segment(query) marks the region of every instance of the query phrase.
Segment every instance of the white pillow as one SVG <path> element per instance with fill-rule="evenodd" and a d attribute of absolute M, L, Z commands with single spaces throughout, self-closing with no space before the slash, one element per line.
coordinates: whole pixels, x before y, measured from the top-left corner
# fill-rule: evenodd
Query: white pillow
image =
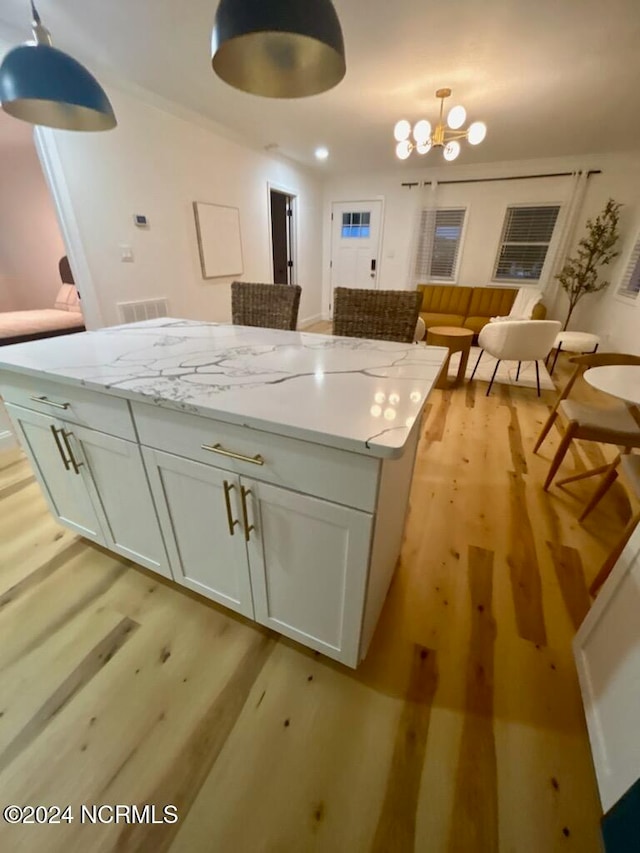
<path fill-rule="evenodd" d="M 60 310 L 77 313 L 81 312 L 80 302 L 77 290 L 73 284 L 63 284 L 58 293 L 54 304 L 54 308 Z"/>

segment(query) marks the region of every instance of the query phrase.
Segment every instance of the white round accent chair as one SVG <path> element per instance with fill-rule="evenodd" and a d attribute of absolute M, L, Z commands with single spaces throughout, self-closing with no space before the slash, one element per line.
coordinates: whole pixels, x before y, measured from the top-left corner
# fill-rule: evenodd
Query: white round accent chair
<path fill-rule="evenodd" d="M 481 350 L 470 378 L 473 379 L 481 358 L 485 351 L 498 360 L 485 396 L 489 396 L 501 360 L 518 361 L 517 382 L 519 378 L 521 361 L 534 361 L 536 369 L 537 393 L 540 397 L 539 361 L 546 359 L 560 330 L 562 324 L 558 321 L 536 320 L 513 320 L 487 324 L 480 332 L 478 342 Z"/>

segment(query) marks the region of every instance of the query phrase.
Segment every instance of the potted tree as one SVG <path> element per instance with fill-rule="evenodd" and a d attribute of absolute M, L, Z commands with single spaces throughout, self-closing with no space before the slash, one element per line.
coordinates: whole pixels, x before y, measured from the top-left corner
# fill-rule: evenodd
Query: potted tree
<path fill-rule="evenodd" d="M 567 329 L 570 319 L 577 304 L 583 296 L 603 290 L 609 285 L 608 281 L 599 279 L 599 268 L 609 264 L 619 253 L 614 249 L 619 237 L 618 224 L 621 205 L 610 198 L 602 212 L 594 220 L 588 219 L 586 225 L 587 234 L 579 242 L 576 256 L 568 258 L 560 272 L 556 277 L 568 297 L 569 307 L 563 330 Z"/>

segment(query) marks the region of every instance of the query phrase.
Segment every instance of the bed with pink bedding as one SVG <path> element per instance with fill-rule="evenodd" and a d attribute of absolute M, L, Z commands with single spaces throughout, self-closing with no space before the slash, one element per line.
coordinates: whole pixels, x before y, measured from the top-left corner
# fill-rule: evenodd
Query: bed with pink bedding
<path fill-rule="evenodd" d="M 76 288 L 71 284 L 63 284 L 58 294 L 53 308 L 17 311 L 0 312 L 0 346 L 55 336 L 85 331 L 84 319 L 80 307 Z"/>

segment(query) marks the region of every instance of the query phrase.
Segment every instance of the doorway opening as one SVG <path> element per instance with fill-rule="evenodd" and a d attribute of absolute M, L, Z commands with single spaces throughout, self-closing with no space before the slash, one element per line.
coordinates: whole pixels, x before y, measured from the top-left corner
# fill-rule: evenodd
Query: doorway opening
<path fill-rule="evenodd" d="M 273 283 L 295 285 L 294 249 L 295 221 L 295 196 L 283 191 L 270 188 L 270 202 L 273 278 Z"/>

